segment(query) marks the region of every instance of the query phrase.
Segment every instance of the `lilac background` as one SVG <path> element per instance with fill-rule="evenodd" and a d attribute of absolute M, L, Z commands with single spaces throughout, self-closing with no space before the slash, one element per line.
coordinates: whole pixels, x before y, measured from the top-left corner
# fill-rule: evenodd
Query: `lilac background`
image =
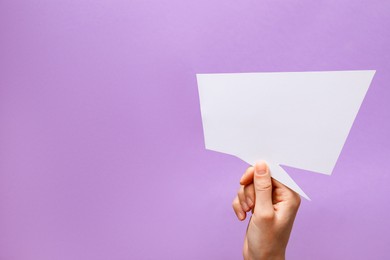
<path fill-rule="evenodd" d="M 287 257 L 291 259 L 388 259 L 390 238 L 389 172 L 387 168 L 390 151 L 390 90 L 388 85 L 390 81 L 390 3 L 386 1 L 339 0 L 335 1 L 256 1 L 208 0 L 194 1 L 98 0 L 57 1 L 0 0 L 0 260 L 139 259 L 241 259 L 242 241 L 246 224 L 237 222 L 231 208 L 231 202 L 238 187 L 238 180 L 247 165 L 234 157 L 204 150 L 203 138 L 195 73 L 372 69 L 377 72 L 332 176 L 313 174 L 294 169 L 287 170 L 312 198 L 312 202 L 303 201 L 290 242 Z"/>

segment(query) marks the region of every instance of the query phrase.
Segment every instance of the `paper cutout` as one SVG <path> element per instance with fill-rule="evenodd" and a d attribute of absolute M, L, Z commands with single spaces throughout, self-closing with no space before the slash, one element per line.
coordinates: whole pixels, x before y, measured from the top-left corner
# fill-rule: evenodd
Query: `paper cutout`
<path fill-rule="evenodd" d="M 262 159 L 266 160 L 270 168 L 272 177 L 294 190 L 306 199 L 311 200 L 285 171 L 279 165 L 284 165 L 330 175 L 335 165 L 356 116 L 374 75 L 374 69 L 364 71 L 340 71 L 306 72 L 209 74 L 197 74 L 198 85 L 205 142 L 206 149 L 233 155 L 252 165 L 257 161 Z"/>

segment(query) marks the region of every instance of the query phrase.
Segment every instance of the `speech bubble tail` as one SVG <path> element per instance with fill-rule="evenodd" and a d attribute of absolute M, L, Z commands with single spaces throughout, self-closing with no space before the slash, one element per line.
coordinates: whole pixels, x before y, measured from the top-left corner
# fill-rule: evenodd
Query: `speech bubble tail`
<path fill-rule="evenodd" d="M 306 194 L 296 183 L 283 168 L 276 164 L 270 164 L 268 165 L 270 170 L 271 176 L 275 179 L 288 187 L 299 194 L 299 195 L 308 200 L 311 201 L 311 200 Z"/>

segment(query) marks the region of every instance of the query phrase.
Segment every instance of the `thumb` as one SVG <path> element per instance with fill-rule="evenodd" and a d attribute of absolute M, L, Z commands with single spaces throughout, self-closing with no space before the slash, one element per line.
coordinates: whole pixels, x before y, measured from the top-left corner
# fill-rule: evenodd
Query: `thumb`
<path fill-rule="evenodd" d="M 254 179 L 253 179 L 255 191 L 256 201 L 255 200 L 254 214 L 260 217 L 263 216 L 273 216 L 274 210 L 272 200 L 272 183 L 271 178 L 267 164 L 263 161 L 255 164 L 255 168 Z"/>

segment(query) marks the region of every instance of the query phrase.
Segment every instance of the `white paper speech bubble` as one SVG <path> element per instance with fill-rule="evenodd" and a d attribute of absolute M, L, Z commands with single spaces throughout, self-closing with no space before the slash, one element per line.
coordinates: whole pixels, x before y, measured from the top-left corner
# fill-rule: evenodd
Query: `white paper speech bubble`
<path fill-rule="evenodd" d="M 307 199 L 309 198 L 285 171 L 279 165 L 284 165 L 330 175 L 335 165 L 356 116 L 374 75 L 374 70 L 359 71 L 289 72 L 267 73 L 198 74 L 197 77 L 205 142 L 207 149 L 233 155 L 252 165 L 260 159 L 266 160 L 270 168 L 272 177 L 289 187 Z"/>

